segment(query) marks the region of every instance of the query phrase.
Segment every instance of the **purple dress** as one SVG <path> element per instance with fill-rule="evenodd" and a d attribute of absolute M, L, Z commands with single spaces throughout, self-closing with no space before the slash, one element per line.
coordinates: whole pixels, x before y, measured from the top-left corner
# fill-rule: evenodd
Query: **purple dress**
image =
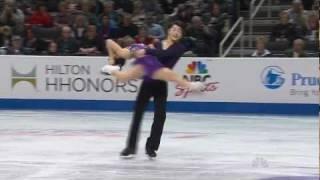
<path fill-rule="evenodd" d="M 133 64 L 136 65 L 142 65 L 144 69 L 144 74 L 145 78 L 152 78 L 155 72 L 164 67 L 158 60 L 156 57 L 150 55 L 146 55 L 144 56 L 136 59 Z M 132 52 L 142 49 L 144 49 L 147 47 L 143 44 L 134 44 L 129 47 L 129 50 Z"/>

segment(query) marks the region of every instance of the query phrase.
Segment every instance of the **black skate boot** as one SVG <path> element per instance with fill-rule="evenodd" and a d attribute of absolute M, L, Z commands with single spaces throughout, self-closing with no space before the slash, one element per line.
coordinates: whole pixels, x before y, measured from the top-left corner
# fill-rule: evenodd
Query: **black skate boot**
<path fill-rule="evenodd" d="M 157 154 L 156 154 L 155 150 L 152 149 L 148 147 L 146 147 L 146 153 L 150 159 L 152 159 L 156 158 Z"/>
<path fill-rule="evenodd" d="M 126 148 L 120 153 L 120 157 L 127 159 L 130 159 L 135 157 L 136 153 L 134 149 L 130 148 Z"/>

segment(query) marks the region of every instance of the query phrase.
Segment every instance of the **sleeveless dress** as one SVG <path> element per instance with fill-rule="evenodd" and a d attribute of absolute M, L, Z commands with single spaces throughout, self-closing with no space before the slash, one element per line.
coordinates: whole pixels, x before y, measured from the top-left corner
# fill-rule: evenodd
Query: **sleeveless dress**
<path fill-rule="evenodd" d="M 144 69 L 144 76 L 151 79 L 155 72 L 164 67 L 158 60 L 156 57 L 150 55 L 146 55 L 144 56 L 136 59 L 133 64 L 136 65 L 142 65 Z M 132 44 L 128 49 L 132 52 L 142 49 L 146 49 L 148 47 L 143 44 Z"/>

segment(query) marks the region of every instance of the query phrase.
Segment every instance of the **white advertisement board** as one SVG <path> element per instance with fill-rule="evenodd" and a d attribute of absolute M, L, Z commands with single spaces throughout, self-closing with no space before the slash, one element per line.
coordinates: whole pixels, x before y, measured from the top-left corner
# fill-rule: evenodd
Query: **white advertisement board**
<path fill-rule="evenodd" d="M 173 83 L 169 83 L 169 101 L 208 102 L 238 102 L 261 103 L 285 103 L 318 104 L 319 88 L 319 82 L 318 71 L 319 63 L 317 59 L 276 59 L 272 58 L 266 59 L 254 59 L 250 58 L 246 59 L 236 58 L 227 59 L 215 58 L 182 58 L 176 66 L 174 70 L 190 81 L 201 81 L 205 83 L 206 87 L 202 93 L 192 93 L 175 86 Z M 25 56 L 0 56 L 0 98 L 5 99 L 49 99 L 92 100 L 134 100 L 136 96 L 141 80 L 132 80 L 125 83 L 119 82 L 112 77 L 100 74 L 100 69 L 106 62 L 106 57 L 67 57 Z M 126 66 L 129 67 L 131 63 L 129 61 Z"/>

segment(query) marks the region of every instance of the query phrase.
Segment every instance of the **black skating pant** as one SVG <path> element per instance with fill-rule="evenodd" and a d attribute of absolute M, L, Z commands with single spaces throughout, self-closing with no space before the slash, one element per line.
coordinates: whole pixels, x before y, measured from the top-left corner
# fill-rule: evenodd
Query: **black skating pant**
<path fill-rule="evenodd" d="M 143 81 L 138 94 L 134 109 L 133 119 L 131 124 L 127 141 L 127 147 L 136 150 L 137 142 L 141 125 L 142 119 L 147 106 L 152 96 L 154 99 L 154 118 L 150 135 L 145 146 L 153 150 L 158 150 L 160 143 L 161 138 L 166 117 L 166 104 L 167 100 L 168 92 L 167 82 L 161 81 Z"/>

